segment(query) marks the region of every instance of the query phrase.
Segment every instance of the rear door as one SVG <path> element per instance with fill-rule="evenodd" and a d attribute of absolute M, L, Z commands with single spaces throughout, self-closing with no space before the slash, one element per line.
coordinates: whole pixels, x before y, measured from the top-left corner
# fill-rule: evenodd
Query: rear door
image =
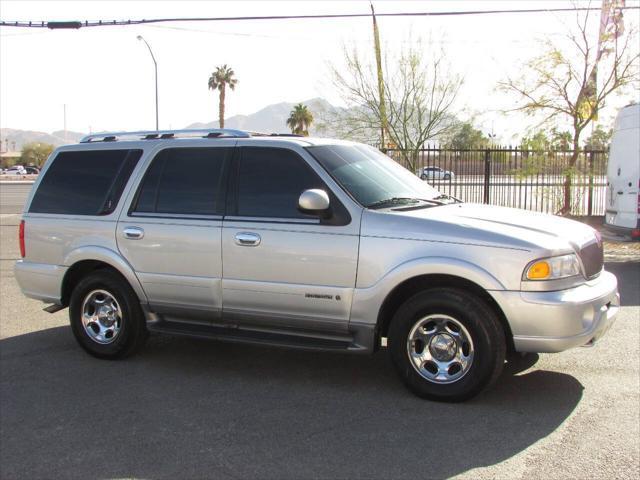
<path fill-rule="evenodd" d="M 124 211 L 119 220 L 116 234 L 119 250 L 132 266 L 142 285 L 149 300 L 152 310 L 171 320 L 188 320 L 209 323 L 220 317 L 222 307 L 221 290 L 222 265 L 221 232 L 227 175 L 235 141 L 218 140 L 215 147 L 181 147 L 161 148 L 150 161 L 136 191 L 132 193 L 128 211 Z"/>
<path fill-rule="evenodd" d="M 640 192 L 640 118 L 640 106 L 636 105 L 623 109 L 616 120 L 610 151 L 608 173 L 608 183 L 606 217 L 606 223 L 614 226 L 626 228 L 638 228 L 638 204 Z"/>
<path fill-rule="evenodd" d="M 305 159 L 306 152 L 267 146 L 246 146 L 239 149 L 230 195 L 231 201 L 224 222 L 222 237 L 224 267 L 223 286 L 224 318 L 240 325 L 272 328 L 277 327 L 343 333 L 347 331 L 352 295 L 355 286 L 359 236 L 360 213 L 349 212 L 314 168 Z M 298 199 L 303 190 L 319 187 L 329 194 L 332 211 L 331 217 L 325 219 L 312 215 L 306 215 L 298 210 Z"/>

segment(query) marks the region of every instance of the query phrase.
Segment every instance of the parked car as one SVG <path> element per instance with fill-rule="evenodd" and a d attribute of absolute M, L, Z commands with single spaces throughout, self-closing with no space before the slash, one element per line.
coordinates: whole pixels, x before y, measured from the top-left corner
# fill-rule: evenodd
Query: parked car
<path fill-rule="evenodd" d="M 418 176 L 423 180 L 451 180 L 456 176 L 453 172 L 443 169 L 439 167 L 432 166 L 427 166 L 417 171 L 416 174 Z"/>
<path fill-rule="evenodd" d="M 640 239 L 640 104 L 633 104 L 622 109 L 617 116 L 612 137 L 609 158 L 607 177 L 607 199 L 605 217 L 605 224 L 610 230 L 629 235 L 635 239 Z"/>
<path fill-rule="evenodd" d="M 462 203 L 440 193 L 373 147 L 336 140 L 260 135 L 224 130 L 111 133 L 89 136 L 79 144 L 59 147 L 47 162 L 28 199 L 19 229 L 21 259 L 15 265 L 16 278 L 24 294 L 49 304 L 49 313 L 69 306 L 71 329 L 81 347 L 98 358 L 123 358 L 139 350 L 150 332 L 206 337 L 253 344 L 280 345 L 317 350 L 371 353 L 386 345 L 402 380 L 416 394 L 433 400 L 462 401 L 477 394 L 498 379 L 508 352 L 556 352 L 597 342 L 610 327 L 620 307 L 616 277 L 603 269 L 603 247 L 598 233 L 589 226 L 563 218 L 509 208 Z"/>
<path fill-rule="evenodd" d="M 15 165 L 5 170 L 4 174 L 7 175 L 24 175 L 27 173 L 25 168 L 23 166 L 19 165 Z"/>

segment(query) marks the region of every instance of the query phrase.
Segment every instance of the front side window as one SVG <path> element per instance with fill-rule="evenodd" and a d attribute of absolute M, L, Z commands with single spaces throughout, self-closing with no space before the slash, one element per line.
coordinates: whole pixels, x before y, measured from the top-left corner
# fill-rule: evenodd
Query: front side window
<path fill-rule="evenodd" d="M 441 194 L 422 180 L 376 149 L 368 146 L 356 144 L 352 145 L 320 145 L 305 148 L 327 171 L 357 202 L 366 207 L 391 199 L 413 198 L 427 200 L 440 198 Z"/>
<path fill-rule="evenodd" d="M 291 150 L 278 148 L 248 147 L 243 146 L 238 171 L 237 214 L 241 216 L 254 217 L 289 218 L 318 218 L 313 216 L 304 214 L 298 210 L 298 204 L 299 198 L 303 191 L 315 188 L 326 189 L 323 183 L 301 157 Z"/>
<path fill-rule="evenodd" d="M 108 215 L 114 211 L 129 178 L 142 154 L 142 150 L 89 150 L 87 151 L 72 151 L 62 152 L 57 155 L 48 169 L 39 185 L 29 209 L 29 213 L 45 213 L 75 215 Z"/>
<path fill-rule="evenodd" d="M 162 150 L 153 160 L 145 175 L 138 193 L 133 213 L 215 216 L 224 214 L 224 176 L 225 166 L 231 155 L 232 148 L 174 148 Z"/>

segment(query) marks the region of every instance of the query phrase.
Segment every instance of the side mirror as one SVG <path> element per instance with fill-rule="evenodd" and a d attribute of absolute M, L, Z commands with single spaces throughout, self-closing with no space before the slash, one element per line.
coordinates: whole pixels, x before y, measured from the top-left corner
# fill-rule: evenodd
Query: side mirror
<path fill-rule="evenodd" d="M 299 198 L 299 209 L 306 213 L 319 214 L 327 213 L 330 206 L 330 202 L 328 194 L 324 190 L 318 189 L 310 189 L 304 191 Z"/>

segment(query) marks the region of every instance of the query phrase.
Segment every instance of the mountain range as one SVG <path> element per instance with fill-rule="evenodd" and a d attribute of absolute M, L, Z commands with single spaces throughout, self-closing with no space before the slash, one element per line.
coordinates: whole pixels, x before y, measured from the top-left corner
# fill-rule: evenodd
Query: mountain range
<path fill-rule="evenodd" d="M 251 131 L 269 133 L 290 133 L 290 129 L 287 126 L 286 122 L 295 104 L 287 102 L 283 102 L 270 105 L 250 115 L 236 115 L 225 119 L 225 128 L 230 128 Z M 312 113 L 317 121 L 328 112 L 332 112 L 338 109 L 324 99 L 320 98 L 314 98 L 302 102 Z M 185 128 L 201 129 L 214 128 L 219 128 L 219 122 L 218 120 L 206 123 L 195 122 L 189 125 Z M 310 130 L 310 134 L 318 134 L 312 125 Z"/>
<path fill-rule="evenodd" d="M 267 106 L 250 115 L 236 115 L 225 119 L 225 128 L 270 133 L 287 133 L 291 130 L 286 126 L 286 121 L 295 103 L 282 102 Z M 8 142 L 8 150 L 21 150 L 23 145 L 30 142 L 47 143 L 57 146 L 78 142 L 86 133 L 70 131 L 56 131 L 49 134 L 44 132 L 6 128 L 0 128 L 1 151 L 6 151 Z M 314 98 L 301 102 L 306 105 L 315 117 L 316 123 L 323 117 L 340 109 L 321 98 Z M 186 129 L 198 129 L 219 128 L 218 120 L 206 123 L 198 122 L 187 125 Z M 311 135 L 319 135 L 318 131 L 313 126 L 310 130 Z M 329 132 L 325 129 L 322 133 L 326 136 Z"/>
<path fill-rule="evenodd" d="M 73 143 L 77 143 L 85 134 L 80 132 L 68 131 L 64 132 L 63 130 L 55 131 L 50 134 L 44 132 L 6 128 L 0 128 L 0 133 L 1 151 L 20 151 L 24 144 L 33 142 L 38 143 L 45 143 L 57 146 Z"/>

